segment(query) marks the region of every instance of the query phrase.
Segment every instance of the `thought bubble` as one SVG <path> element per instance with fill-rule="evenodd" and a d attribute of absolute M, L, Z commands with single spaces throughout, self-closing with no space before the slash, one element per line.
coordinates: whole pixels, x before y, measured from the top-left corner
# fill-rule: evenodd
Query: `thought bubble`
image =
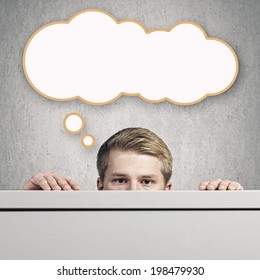
<path fill-rule="evenodd" d="M 38 93 L 50 99 L 61 101 L 72 100 L 78 98 L 87 103 L 98 105 L 112 102 L 122 95 L 137 95 L 148 102 L 159 102 L 167 100 L 173 103 L 185 105 L 197 103 L 208 96 L 220 94 L 230 88 L 238 75 L 238 61 L 235 53 L 229 45 L 220 39 L 208 37 L 203 29 L 198 24 L 191 22 L 184 22 L 174 25 L 169 29 L 160 29 L 149 31 L 139 23 L 132 20 L 117 21 L 113 16 L 105 12 L 96 10 L 86 10 L 78 13 L 67 21 L 48 24 L 36 31 L 27 42 L 24 52 L 23 61 L 24 70 L 27 80 Z"/>
<path fill-rule="evenodd" d="M 91 148 L 95 143 L 95 141 L 94 137 L 90 134 L 88 134 L 84 135 L 81 139 L 82 145 L 87 148 Z"/>
<path fill-rule="evenodd" d="M 64 127 L 66 131 L 72 134 L 76 134 L 82 131 L 84 127 L 84 120 L 82 116 L 79 114 L 74 112 L 69 114 L 64 118 Z"/>
<path fill-rule="evenodd" d="M 64 127 L 64 129 L 68 132 L 72 134 L 76 134 L 82 131 L 84 127 L 85 122 L 83 116 L 78 113 L 74 112 L 65 116 L 63 123 Z M 86 134 L 82 136 L 81 141 L 82 145 L 87 148 L 91 148 L 95 144 L 95 140 L 93 136 L 90 134 Z"/>

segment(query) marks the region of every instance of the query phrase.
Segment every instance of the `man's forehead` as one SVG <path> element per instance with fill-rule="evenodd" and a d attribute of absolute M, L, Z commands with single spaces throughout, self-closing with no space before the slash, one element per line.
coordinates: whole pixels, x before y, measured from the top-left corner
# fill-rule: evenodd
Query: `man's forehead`
<path fill-rule="evenodd" d="M 112 163 L 116 162 L 120 160 L 137 161 L 151 161 L 151 160 L 155 162 L 161 163 L 159 159 L 155 156 L 148 154 L 143 153 L 139 153 L 134 151 L 128 150 L 114 149 L 110 151 L 108 158 L 108 162 Z"/>
<path fill-rule="evenodd" d="M 161 174 L 162 165 L 159 159 L 153 156 L 144 154 L 140 154 L 132 151 L 112 150 L 109 155 L 108 166 L 108 170 L 109 168 L 112 173 L 120 173 L 125 174 L 129 171 L 134 169 L 134 170 L 138 171 L 143 174 L 149 176 L 157 174 L 158 174 L 159 171 Z"/>

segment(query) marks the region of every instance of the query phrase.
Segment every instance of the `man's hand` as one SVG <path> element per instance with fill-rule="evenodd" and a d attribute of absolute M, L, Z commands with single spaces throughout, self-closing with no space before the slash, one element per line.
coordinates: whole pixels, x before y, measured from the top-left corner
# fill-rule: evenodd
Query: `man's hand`
<path fill-rule="evenodd" d="M 68 178 L 66 178 L 62 176 L 57 173 L 45 172 L 41 173 L 38 173 L 33 176 L 29 181 L 27 181 L 23 187 L 23 190 L 80 190 L 80 188 L 75 182 Z"/>
<path fill-rule="evenodd" d="M 224 180 L 218 179 L 219 180 L 207 181 L 201 182 L 199 186 L 199 190 L 233 190 L 231 191 L 243 190 L 243 187 L 237 182 L 228 180 Z"/>

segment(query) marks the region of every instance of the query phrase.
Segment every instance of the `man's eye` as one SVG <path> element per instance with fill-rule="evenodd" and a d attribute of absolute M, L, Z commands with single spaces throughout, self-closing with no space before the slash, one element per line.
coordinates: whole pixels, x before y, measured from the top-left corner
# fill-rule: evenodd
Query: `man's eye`
<path fill-rule="evenodd" d="M 127 183 L 127 179 L 119 178 L 120 179 L 116 179 L 112 180 L 116 183 L 121 184 L 126 184 Z"/>
<path fill-rule="evenodd" d="M 153 180 L 145 179 L 143 181 L 142 179 L 142 184 L 145 185 L 151 185 L 154 181 Z"/>

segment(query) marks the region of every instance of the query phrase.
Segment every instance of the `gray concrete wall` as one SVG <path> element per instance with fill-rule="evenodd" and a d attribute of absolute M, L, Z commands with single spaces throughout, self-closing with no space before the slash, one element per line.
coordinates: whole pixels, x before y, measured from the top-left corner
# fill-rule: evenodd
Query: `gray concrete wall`
<path fill-rule="evenodd" d="M 0 189 L 20 189 L 24 181 L 31 177 L 33 173 L 40 171 L 56 171 L 71 177 L 87 190 L 94 190 L 97 176 L 95 164 L 98 148 L 110 135 L 122 128 L 133 126 L 142 126 L 152 130 L 164 139 L 172 151 L 174 158 L 173 183 L 176 189 L 196 189 L 200 181 L 219 178 L 237 180 L 247 189 L 260 189 L 259 181 L 260 177 L 259 163 L 260 157 L 259 143 L 260 133 L 260 115 L 259 74 L 260 33 L 259 29 L 260 17 L 260 1 L 224 0 L 211 1 L 165 0 L 136 1 L 116 0 L 107 1 L 59 0 L 22 0 L 0 0 L 0 108 L 1 112 L 0 131 Z M 193 21 L 201 25 L 209 36 L 220 38 L 232 46 L 238 56 L 240 68 L 236 82 L 226 93 L 209 98 L 193 106 L 180 106 L 165 102 L 154 104 L 145 102 L 137 97 L 122 97 L 115 102 L 104 106 L 95 106 L 86 104 L 78 100 L 67 102 L 52 101 L 42 97 L 31 88 L 24 75 L 22 65 L 22 57 L 24 46 L 33 32 L 45 24 L 55 21 L 67 20 L 79 10 L 94 8 L 105 10 L 120 20 L 128 18 L 139 21 L 149 29 L 160 28 L 167 28 L 178 22 L 186 20 Z M 74 111 L 80 113 L 85 117 L 86 123 L 85 129 L 78 135 L 70 135 L 62 128 L 65 115 Z M 92 133 L 96 139 L 96 145 L 90 149 L 83 148 L 79 138 L 85 133 Z"/>

